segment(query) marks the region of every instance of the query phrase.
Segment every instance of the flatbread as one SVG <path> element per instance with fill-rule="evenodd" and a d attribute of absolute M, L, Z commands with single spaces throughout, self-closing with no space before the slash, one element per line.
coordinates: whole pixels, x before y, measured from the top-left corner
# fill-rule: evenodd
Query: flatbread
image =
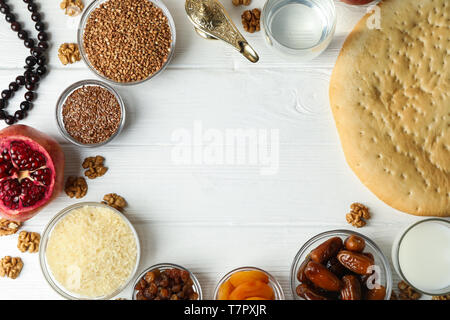
<path fill-rule="evenodd" d="M 381 21 L 381 29 L 372 28 L 374 16 L 370 12 L 358 23 L 345 42 L 332 74 L 330 86 L 330 103 L 346 159 L 349 165 L 362 182 L 379 198 L 392 207 L 411 214 L 425 216 L 450 216 L 450 4 L 449 0 L 385 0 L 378 5 Z"/>

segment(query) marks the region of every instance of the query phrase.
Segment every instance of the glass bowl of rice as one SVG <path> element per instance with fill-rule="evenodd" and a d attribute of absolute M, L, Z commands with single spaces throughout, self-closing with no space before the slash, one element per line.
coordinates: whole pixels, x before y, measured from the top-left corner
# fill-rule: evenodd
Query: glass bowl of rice
<path fill-rule="evenodd" d="M 65 208 L 52 219 L 46 227 L 42 236 L 39 251 L 39 257 L 41 269 L 46 280 L 53 289 L 64 298 L 72 300 L 104 300 L 112 298 L 119 294 L 132 280 L 138 268 L 140 257 L 140 245 L 138 235 L 129 220 L 120 212 L 114 208 L 101 203 L 91 202 L 82 202 Z"/>

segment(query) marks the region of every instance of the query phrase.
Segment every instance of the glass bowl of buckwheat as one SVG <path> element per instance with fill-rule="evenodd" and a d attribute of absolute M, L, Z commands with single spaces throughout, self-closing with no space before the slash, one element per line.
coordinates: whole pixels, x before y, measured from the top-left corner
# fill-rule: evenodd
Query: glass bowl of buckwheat
<path fill-rule="evenodd" d="M 118 85 L 135 85 L 146 81 L 161 73 L 166 67 L 174 54 L 176 39 L 175 23 L 167 7 L 159 0 L 95 0 L 87 7 L 82 15 L 78 29 L 78 44 L 82 58 L 87 65 L 97 76 L 110 83 Z"/>

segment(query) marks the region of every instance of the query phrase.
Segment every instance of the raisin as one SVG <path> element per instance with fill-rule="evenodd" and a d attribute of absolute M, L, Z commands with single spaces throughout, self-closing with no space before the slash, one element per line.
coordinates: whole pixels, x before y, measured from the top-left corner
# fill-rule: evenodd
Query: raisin
<path fill-rule="evenodd" d="M 194 291 L 193 286 L 194 284 L 190 274 L 188 271 L 173 268 L 171 269 L 167 269 L 162 271 L 158 269 L 152 270 L 146 273 L 140 281 L 136 285 L 134 289 L 138 291 L 136 294 L 136 299 L 141 300 L 189 300 L 198 300 L 198 294 Z"/>

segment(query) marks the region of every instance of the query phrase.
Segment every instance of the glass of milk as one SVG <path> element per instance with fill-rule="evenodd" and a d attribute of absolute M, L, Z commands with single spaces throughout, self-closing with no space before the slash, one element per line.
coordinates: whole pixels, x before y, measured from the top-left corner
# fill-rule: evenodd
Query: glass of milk
<path fill-rule="evenodd" d="M 394 267 L 403 280 L 418 291 L 427 295 L 441 295 L 450 294 L 450 220 L 435 218 L 431 218 L 419 221 L 407 227 L 396 239 L 392 248 L 392 256 Z"/>
<path fill-rule="evenodd" d="M 335 6 L 333 0 L 267 0 L 262 11 L 262 25 L 267 43 L 284 57 L 290 59 L 305 61 L 312 59 L 317 56 L 325 50 L 329 44 L 334 34 L 336 26 L 336 15 Z"/>

